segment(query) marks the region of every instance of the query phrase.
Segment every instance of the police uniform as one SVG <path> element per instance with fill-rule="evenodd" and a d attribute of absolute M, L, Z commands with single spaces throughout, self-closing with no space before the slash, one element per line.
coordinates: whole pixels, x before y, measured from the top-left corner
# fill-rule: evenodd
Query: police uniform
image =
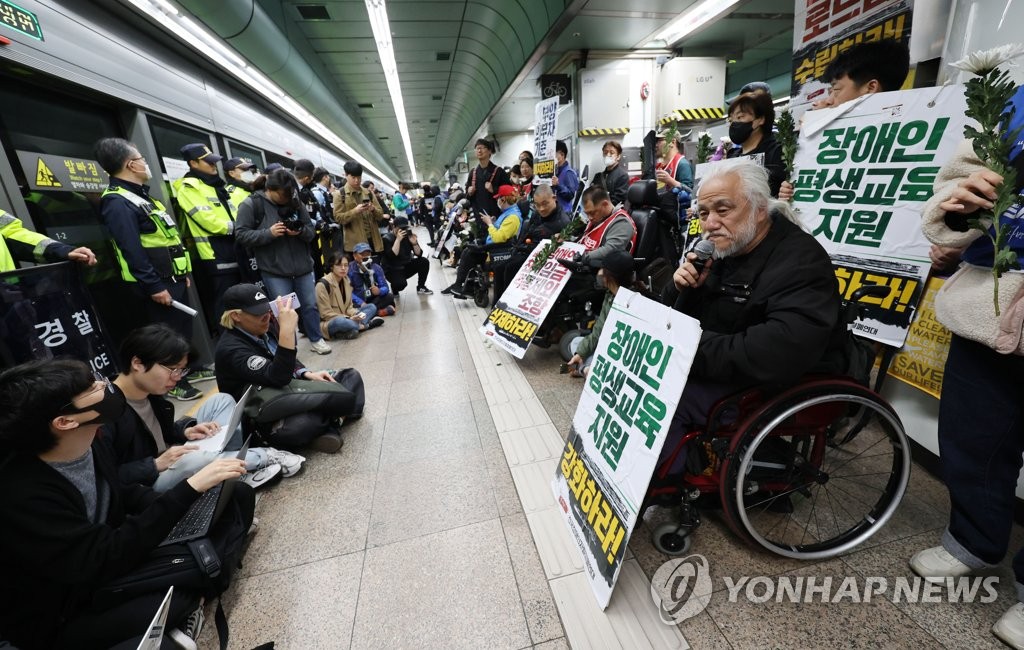
<path fill-rule="evenodd" d="M 102 218 L 110 233 L 122 279 L 131 287 L 135 297 L 143 303 L 150 322 L 164 322 L 188 340 L 192 337 L 192 317 L 171 307 L 158 304 L 150 297 L 167 290 L 173 299 L 188 305 L 186 276 L 191 269 L 189 255 L 185 250 L 176 224 L 160 202 L 150 197 L 148 186 L 112 177 L 108 188 L 103 192 L 100 209 Z"/>
<path fill-rule="evenodd" d="M 25 228 L 20 220 L 13 215 L 0 209 L 0 272 L 14 271 L 17 267 L 16 260 L 31 261 L 42 263 L 55 262 L 66 260 L 73 247 L 56 241 L 48 237 Z"/>

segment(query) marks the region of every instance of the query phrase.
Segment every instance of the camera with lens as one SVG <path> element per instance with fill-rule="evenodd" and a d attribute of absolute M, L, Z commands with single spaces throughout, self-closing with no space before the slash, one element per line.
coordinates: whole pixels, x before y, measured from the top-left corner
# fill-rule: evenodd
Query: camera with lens
<path fill-rule="evenodd" d="M 280 220 L 289 231 L 297 232 L 303 229 L 303 224 L 299 214 L 297 206 L 293 205 L 279 207 L 278 213 Z"/>

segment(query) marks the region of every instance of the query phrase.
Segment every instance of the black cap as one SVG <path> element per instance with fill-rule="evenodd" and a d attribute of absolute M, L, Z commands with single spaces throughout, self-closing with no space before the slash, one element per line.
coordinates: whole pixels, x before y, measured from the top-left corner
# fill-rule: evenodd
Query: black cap
<path fill-rule="evenodd" d="M 404 216 L 398 216 L 394 218 L 394 225 L 397 227 L 409 227 L 409 219 Z"/>
<path fill-rule="evenodd" d="M 253 315 L 260 316 L 270 311 L 270 301 L 264 291 L 254 284 L 238 284 L 227 289 L 224 293 L 222 298 L 225 311 L 239 309 Z"/>
<path fill-rule="evenodd" d="M 631 278 L 634 271 L 634 261 L 632 256 L 628 252 L 621 250 L 613 250 L 605 255 L 598 263 L 599 268 L 605 269 L 609 273 L 621 284 Z"/>
<path fill-rule="evenodd" d="M 237 169 L 247 170 L 255 168 L 255 165 L 247 158 L 234 157 L 226 160 L 223 165 L 224 170 L 225 172 Z"/>
<path fill-rule="evenodd" d="M 274 162 L 269 164 L 263 171 L 267 174 L 280 169 L 284 169 L 283 165 L 279 163 Z"/>
<path fill-rule="evenodd" d="M 180 154 L 185 161 L 196 160 L 202 160 L 214 164 L 222 160 L 222 157 L 212 152 L 206 144 L 200 143 L 194 143 L 183 146 L 180 150 Z"/>

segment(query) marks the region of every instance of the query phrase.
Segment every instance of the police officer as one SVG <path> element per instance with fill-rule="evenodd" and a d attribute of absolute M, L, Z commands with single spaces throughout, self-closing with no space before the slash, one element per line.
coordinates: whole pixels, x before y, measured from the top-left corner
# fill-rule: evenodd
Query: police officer
<path fill-rule="evenodd" d="M 225 182 L 233 205 L 237 206 L 252 193 L 252 182 L 257 178 L 256 167 L 249 158 L 234 157 L 224 161 L 223 166 L 226 177 Z"/>
<path fill-rule="evenodd" d="M 121 274 L 149 321 L 165 323 L 188 340 L 192 339 L 192 317 L 171 306 L 173 300 L 189 307 L 188 287 L 191 264 L 176 224 L 160 202 L 150 196 L 147 182 L 151 177 L 150 168 L 135 146 L 121 138 L 103 138 L 95 144 L 95 158 L 110 177 L 110 184 L 103 193 L 100 206 L 101 216 L 111 235 Z M 169 394 L 181 400 L 197 399 L 202 393 L 191 386 L 185 378 Z"/>
<path fill-rule="evenodd" d="M 17 217 L 0 209 L 0 272 L 14 271 L 17 267 L 17 260 L 45 263 L 71 260 L 92 266 L 97 262 L 95 254 L 87 247 L 72 247 L 25 228 Z"/>
<path fill-rule="evenodd" d="M 221 302 L 224 291 L 240 282 L 234 232 L 237 205 L 224 180 L 220 177 L 216 164 L 222 159 L 202 143 L 187 144 L 180 149 L 181 157 L 188 162 L 189 170 L 186 175 L 174 181 L 173 185 L 182 221 L 193 241 L 198 259 L 195 268 L 199 293 L 211 332 L 216 332 L 216 315 L 223 311 Z"/>

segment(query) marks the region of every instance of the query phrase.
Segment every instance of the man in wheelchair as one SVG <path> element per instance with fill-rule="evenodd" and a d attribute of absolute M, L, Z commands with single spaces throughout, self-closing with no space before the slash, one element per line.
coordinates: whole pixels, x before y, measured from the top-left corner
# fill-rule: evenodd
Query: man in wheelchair
<path fill-rule="evenodd" d="M 522 222 L 522 216 L 517 204 L 519 196 L 515 188 L 510 185 L 501 185 L 494 196 L 502 213 L 496 218 L 485 213 L 476 216 L 486 226 L 487 235 L 483 246 L 467 246 L 460 256 L 455 283 L 442 291 L 442 294 L 450 294 L 459 299 L 465 299 L 469 297 L 464 291 L 464 283 L 471 269 L 484 263 L 488 253 L 488 247 L 498 244 L 512 244 L 518 235 Z"/>
<path fill-rule="evenodd" d="M 708 413 L 719 399 L 755 385 L 775 392 L 791 386 L 808 373 L 842 374 L 848 365 L 850 338 L 840 317 L 840 298 L 830 257 L 815 239 L 794 222 L 786 204 L 772 200 L 765 170 L 755 162 L 743 162 L 735 166 L 711 171 L 701 181 L 696 208 L 706 237 L 714 246 L 714 254 L 699 270 L 692 252 L 672 277 L 677 291 L 674 308 L 699 320 L 703 332 L 685 389 L 670 427 L 662 456 L 674 448 L 686 432 L 706 424 Z M 671 473 L 683 472 L 686 454 L 678 454 Z"/>

